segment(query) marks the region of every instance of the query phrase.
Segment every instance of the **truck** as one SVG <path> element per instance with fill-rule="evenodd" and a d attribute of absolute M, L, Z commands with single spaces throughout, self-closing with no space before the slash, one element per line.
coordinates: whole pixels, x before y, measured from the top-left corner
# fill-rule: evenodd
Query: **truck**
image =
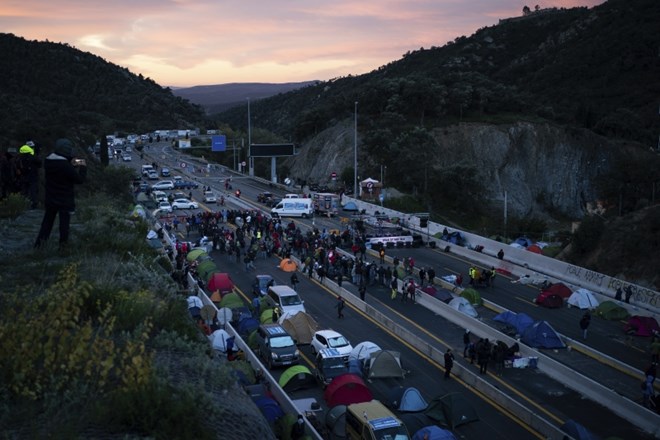
<path fill-rule="evenodd" d="M 271 216 L 276 217 L 300 217 L 305 218 L 312 217 L 314 212 L 313 202 L 312 199 L 308 199 L 300 198 L 296 199 L 290 198 L 292 199 L 284 199 L 274 207 L 271 210 Z"/>
<path fill-rule="evenodd" d="M 340 199 L 339 195 L 332 193 L 314 193 L 313 196 L 315 213 L 324 215 L 333 216 L 337 214 L 340 206 Z"/>

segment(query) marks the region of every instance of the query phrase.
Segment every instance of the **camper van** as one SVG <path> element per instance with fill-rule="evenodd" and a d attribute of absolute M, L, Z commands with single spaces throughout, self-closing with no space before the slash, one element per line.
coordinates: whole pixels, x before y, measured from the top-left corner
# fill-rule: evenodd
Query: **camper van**
<path fill-rule="evenodd" d="M 298 217 L 307 218 L 312 216 L 314 209 L 312 199 L 307 199 L 299 198 L 297 199 L 284 199 L 271 210 L 271 215 L 274 217 Z"/>
<path fill-rule="evenodd" d="M 296 342 L 284 328 L 278 324 L 263 324 L 258 327 L 256 334 L 257 351 L 270 370 L 277 366 L 284 366 L 298 364 L 300 357 L 300 353 L 296 346 Z"/>
<path fill-rule="evenodd" d="M 303 302 L 299 296 L 291 287 L 284 285 L 277 285 L 268 287 L 266 298 L 268 303 L 273 307 L 279 307 L 282 313 L 283 314 L 290 313 L 294 314 L 300 311 L 306 312 Z"/>
<path fill-rule="evenodd" d="M 315 212 L 319 214 L 331 216 L 336 215 L 340 206 L 340 199 L 339 195 L 332 193 L 315 193 L 313 196 Z"/>
<path fill-rule="evenodd" d="M 377 400 L 372 401 L 348 405 L 345 413 L 346 438 L 350 440 L 378 440 L 382 439 L 403 440 L 409 440 L 410 438 L 405 426 L 387 407 Z"/>

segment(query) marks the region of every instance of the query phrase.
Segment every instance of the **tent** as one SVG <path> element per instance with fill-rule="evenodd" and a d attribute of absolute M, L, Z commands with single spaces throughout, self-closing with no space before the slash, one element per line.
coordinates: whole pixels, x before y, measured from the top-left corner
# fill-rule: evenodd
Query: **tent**
<path fill-rule="evenodd" d="M 339 405 L 349 405 L 355 403 L 367 402 L 371 401 L 373 397 L 369 389 L 361 378 L 356 375 L 347 373 L 338 376 L 334 378 L 324 391 L 324 398 L 330 408 Z"/>
<path fill-rule="evenodd" d="M 475 410 L 470 404 L 460 393 L 450 393 L 441 397 L 437 397 L 432 400 L 424 413 L 439 424 L 452 429 L 464 424 L 480 420 Z"/>
<path fill-rule="evenodd" d="M 455 244 L 459 246 L 465 246 L 466 240 L 462 233 L 461 233 L 457 231 L 453 231 L 446 236 L 441 237 L 443 241 L 444 240 L 451 243 Z"/>
<path fill-rule="evenodd" d="M 316 382 L 316 380 L 314 376 L 306 366 L 302 365 L 298 365 L 287 368 L 282 374 L 278 382 L 280 387 L 285 391 L 289 392 L 314 386 Z"/>
<path fill-rule="evenodd" d="M 542 291 L 535 300 L 535 303 L 541 306 L 548 308 L 562 308 L 564 304 L 564 299 L 559 294 L 553 293 L 549 291 Z"/>
<path fill-rule="evenodd" d="M 234 287 L 234 283 L 228 273 L 216 273 L 218 272 L 212 274 L 207 284 L 207 290 L 211 292 L 219 291 L 222 296 L 233 291 Z"/>
<path fill-rule="evenodd" d="M 571 296 L 572 292 L 571 289 L 564 284 L 562 283 L 554 283 L 549 287 L 545 289 L 543 289 L 543 292 L 548 292 L 560 295 L 563 299 L 567 299 Z"/>
<path fill-rule="evenodd" d="M 261 397 L 255 400 L 255 404 L 260 410 L 268 422 L 272 424 L 285 414 L 277 402 L 273 399 L 269 397 Z"/>
<path fill-rule="evenodd" d="M 273 310 L 272 308 L 268 308 L 263 310 L 260 312 L 260 323 L 262 324 L 271 323 L 273 322 L 272 317 L 273 319 Z"/>
<path fill-rule="evenodd" d="M 599 304 L 598 300 L 594 296 L 588 289 L 581 288 L 572 293 L 567 301 L 569 306 L 573 306 L 577 307 L 581 309 L 595 309 Z"/>
<path fill-rule="evenodd" d="M 547 321 L 538 321 L 526 328 L 522 334 L 522 342 L 534 348 L 544 348 L 548 349 L 561 348 L 565 348 L 566 346 L 561 338 L 557 333 L 550 325 Z"/>
<path fill-rule="evenodd" d="M 400 386 L 392 388 L 389 392 L 388 405 L 398 411 L 405 412 L 417 412 L 425 410 L 427 408 L 428 404 L 417 389 L 413 387 L 405 388 Z"/>
<path fill-rule="evenodd" d="M 346 202 L 342 207 L 342 210 L 345 211 L 358 211 L 359 209 L 356 203 L 351 201 L 348 201 L 350 202 Z"/>
<path fill-rule="evenodd" d="M 447 304 L 451 307 L 467 315 L 475 318 L 478 317 L 478 313 L 468 300 L 462 297 L 455 297 Z"/>
<path fill-rule="evenodd" d="M 430 295 L 443 302 L 447 303 L 453 299 L 454 297 L 450 291 L 446 289 L 440 288 L 433 286 L 427 286 L 422 289 L 422 291 Z"/>
<path fill-rule="evenodd" d="M 346 405 L 338 405 L 327 411 L 325 418 L 325 422 L 327 427 L 331 430 L 332 438 L 345 438 L 345 423 Z"/>
<path fill-rule="evenodd" d="M 532 245 L 534 243 L 528 238 L 523 236 L 518 238 L 511 243 L 515 244 L 524 248 L 526 248 Z"/>
<path fill-rule="evenodd" d="M 533 244 L 527 247 L 527 251 L 538 254 L 542 254 L 542 249 L 539 245 L 535 244 Z"/>
<path fill-rule="evenodd" d="M 318 323 L 308 314 L 304 312 L 298 312 L 294 314 L 286 313 L 280 318 L 279 322 L 286 331 L 293 337 L 297 344 L 310 344 L 314 334 L 319 328 Z"/>
<path fill-rule="evenodd" d="M 402 413 L 399 417 L 409 433 L 415 433 L 424 428 L 430 426 L 435 425 L 435 421 L 422 412 L 416 413 Z"/>
<path fill-rule="evenodd" d="M 452 432 L 441 428 L 435 425 L 431 425 L 423 428 L 414 433 L 411 440 L 456 440 L 456 438 Z"/>
<path fill-rule="evenodd" d="M 381 350 L 376 352 L 372 352 L 366 364 L 367 376 L 369 379 L 380 378 L 405 378 L 405 371 L 401 366 L 400 353 L 395 351 L 385 350 Z"/>
<path fill-rule="evenodd" d="M 210 260 L 206 260 L 198 264 L 197 268 L 197 272 L 199 276 L 199 278 L 205 281 L 208 280 L 208 275 L 212 272 L 217 270 L 217 267 L 214 261 Z"/>
<path fill-rule="evenodd" d="M 360 343 L 355 346 L 349 355 L 349 360 L 356 360 L 361 361 L 369 358 L 371 353 L 376 352 L 382 350 L 379 346 L 372 342 L 368 341 L 365 341 Z"/>
<path fill-rule="evenodd" d="M 206 249 L 198 248 L 190 251 L 186 256 L 186 260 L 190 262 L 197 260 L 198 258 L 203 256 L 208 255 L 205 250 Z"/>
<path fill-rule="evenodd" d="M 222 300 L 222 296 L 220 292 L 220 291 L 213 291 L 209 298 L 214 304 L 220 304 L 218 303 Z"/>
<path fill-rule="evenodd" d="M 483 302 L 480 295 L 478 291 L 472 288 L 465 288 L 460 294 L 460 296 L 466 299 L 470 302 L 471 305 L 475 306 L 479 306 L 483 304 Z"/>
<path fill-rule="evenodd" d="M 530 326 L 534 324 L 534 320 L 530 317 L 524 313 L 515 313 L 510 311 L 506 311 L 496 315 L 493 319 L 495 321 L 504 323 L 514 328 L 517 334 L 522 335 L 526 329 Z"/>
<path fill-rule="evenodd" d="M 595 313 L 599 316 L 607 320 L 622 320 L 628 318 L 630 315 L 627 310 L 619 305 L 612 301 L 604 301 L 597 307 Z"/>
<path fill-rule="evenodd" d="M 285 272 L 295 272 L 297 269 L 297 265 L 294 260 L 293 260 L 289 258 L 283 258 L 279 264 L 279 268 Z"/>
<path fill-rule="evenodd" d="M 219 323 L 223 325 L 231 321 L 233 316 L 233 312 L 230 308 L 224 307 L 225 308 L 220 308 L 217 313 L 217 318 Z"/>
<path fill-rule="evenodd" d="M 435 297 L 436 293 L 437 295 L 437 289 L 433 286 L 429 285 L 421 289 L 422 291 L 423 292 L 428 294 L 431 296 Z"/>
<path fill-rule="evenodd" d="M 218 350 L 222 352 L 227 352 L 227 340 L 232 337 L 223 329 L 218 329 L 213 332 L 209 337 L 211 340 L 213 349 Z M 239 349 L 234 345 L 234 351 L 237 351 Z"/>
<path fill-rule="evenodd" d="M 219 304 L 220 308 L 228 308 L 232 309 L 243 306 L 243 302 L 237 293 L 229 293 L 223 297 Z"/>
<path fill-rule="evenodd" d="M 245 317 L 239 321 L 237 329 L 238 332 L 241 336 L 246 337 L 251 333 L 258 328 L 260 324 L 258 320 L 252 317 Z"/>
<path fill-rule="evenodd" d="M 576 440 L 596 440 L 600 439 L 589 431 L 583 426 L 571 419 L 570 419 L 562 425 L 560 429 L 564 432 L 569 435 Z"/>
<path fill-rule="evenodd" d="M 627 323 L 624 328 L 625 333 L 632 335 L 641 336 L 652 336 L 656 332 L 660 332 L 660 328 L 657 321 L 653 317 L 649 317 L 636 315 L 629 318 Z"/>

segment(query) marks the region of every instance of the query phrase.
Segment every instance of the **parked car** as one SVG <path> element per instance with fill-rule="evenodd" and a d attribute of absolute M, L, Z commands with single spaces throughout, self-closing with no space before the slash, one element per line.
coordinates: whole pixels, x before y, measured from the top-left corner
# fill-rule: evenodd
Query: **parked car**
<path fill-rule="evenodd" d="M 130 161 L 132 161 L 132 156 L 129 154 L 123 154 L 122 156 L 122 160 L 125 162 Z"/>
<path fill-rule="evenodd" d="M 177 189 L 194 189 L 198 188 L 199 184 L 195 182 L 191 181 L 180 180 L 176 180 L 174 183 L 174 188 Z"/>
<path fill-rule="evenodd" d="M 264 297 L 267 293 L 268 287 L 276 285 L 277 283 L 271 275 L 265 274 L 261 274 L 256 276 L 252 284 L 253 294 L 255 296 L 259 295 Z"/>
<path fill-rule="evenodd" d="M 165 201 L 161 201 L 158 205 L 158 209 L 162 211 L 162 212 L 166 212 L 171 213 L 172 211 L 172 207 L 169 202 Z"/>
<path fill-rule="evenodd" d="M 217 198 L 215 194 L 211 191 L 205 191 L 204 194 L 203 201 L 206 203 L 217 203 Z"/>
<path fill-rule="evenodd" d="M 271 369 L 277 366 L 285 366 L 299 364 L 300 353 L 296 346 L 296 342 L 284 328 L 278 324 L 261 324 L 256 332 L 257 352 L 263 362 Z"/>
<path fill-rule="evenodd" d="M 198 203 L 194 201 L 192 201 L 186 198 L 181 198 L 183 199 L 175 199 L 172 203 L 172 209 L 198 209 L 199 207 Z"/>
<path fill-rule="evenodd" d="M 161 176 L 164 177 L 168 177 L 170 176 L 170 172 L 169 168 L 164 167 L 162 168 L 161 169 Z"/>
<path fill-rule="evenodd" d="M 344 357 L 346 361 L 353 348 L 350 342 L 341 334 L 333 330 L 320 330 L 314 333 L 310 346 L 312 353 L 317 353 L 326 348 L 336 349 L 339 353 L 340 356 Z"/>
<path fill-rule="evenodd" d="M 152 185 L 152 190 L 169 190 L 174 189 L 174 182 L 170 180 L 163 180 Z"/>
<path fill-rule="evenodd" d="M 176 199 L 186 199 L 190 200 L 189 194 L 187 194 L 183 192 L 177 191 L 172 194 L 173 200 Z"/>
<path fill-rule="evenodd" d="M 158 202 L 164 201 L 168 201 L 168 197 L 166 193 L 162 191 L 157 190 L 152 193 L 154 199 Z"/>
<path fill-rule="evenodd" d="M 159 178 L 158 173 L 154 170 L 150 170 L 152 171 L 148 171 L 147 178 L 150 180 L 158 180 Z"/>

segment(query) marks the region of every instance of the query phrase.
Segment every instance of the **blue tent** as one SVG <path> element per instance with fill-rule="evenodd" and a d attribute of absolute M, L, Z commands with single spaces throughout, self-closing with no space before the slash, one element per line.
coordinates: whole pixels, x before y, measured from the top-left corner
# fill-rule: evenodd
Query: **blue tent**
<path fill-rule="evenodd" d="M 461 233 L 457 231 L 453 231 L 447 236 L 443 236 L 442 239 L 446 241 L 460 246 L 464 246 L 466 241 L 464 237 Z"/>
<path fill-rule="evenodd" d="M 355 359 L 349 359 L 348 366 L 348 373 L 355 374 L 361 377 L 363 373 L 361 364 L 359 360 Z"/>
<path fill-rule="evenodd" d="M 534 319 L 524 313 L 515 313 L 510 311 L 506 311 L 499 314 L 493 318 L 495 321 L 504 323 L 509 325 L 515 328 L 517 333 L 521 335 L 525 332 L 526 329 L 534 324 Z"/>
<path fill-rule="evenodd" d="M 556 348 L 566 348 L 565 344 L 555 330 L 550 325 L 547 321 L 538 321 L 526 329 L 522 335 L 522 342 L 532 347 L 539 348 L 545 348 L 549 349 Z"/>
<path fill-rule="evenodd" d="M 274 399 L 267 397 L 262 397 L 255 400 L 255 403 L 269 423 L 273 423 L 285 414 L 279 405 Z"/>
<path fill-rule="evenodd" d="M 516 239 L 513 243 L 517 244 L 525 248 L 533 244 L 533 241 L 528 238 L 523 236 Z"/>
<path fill-rule="evenodd" d="M 388 405 L 401 412 L 416 412 L 425 410 L 427 408 L 428 404 L 417 389 L 413 387 L 403 388 L 405 387 L 395 387 L 390 390 Z"/>
<path fill-rule="evenodd" d="M 412 440 L 456 440 L 456 438 L 452 432 L 441 428 L 435 425 L 431 425 L 423 428 L 419 430 L 412 436 Z"/>
<path fill-rule="evenodd" d="M 358 211 L 359 209 L 356 203 L 354 202 L 348 201 L 350 202 L 345 203 L 342 208 L 344 212 L 345 211 Z"/>
<path fill-rule="evenodd" d="M 252 331 L 256 330 L 259 326 L 259 321 L 251 316 L 249 317 L 243 317 L 239 322 L 237 330 L 240 335 L 245 336 L 249 335 Z"/>
<path fill-rule="evenodd" d="M 571 419 L 570 419 L 560 427 L 561 430 L 569 435 L 573 438 L 577 440 L 599 440 L 599 437 L 593 434 L 589 431 L 583 426 Z"/>

